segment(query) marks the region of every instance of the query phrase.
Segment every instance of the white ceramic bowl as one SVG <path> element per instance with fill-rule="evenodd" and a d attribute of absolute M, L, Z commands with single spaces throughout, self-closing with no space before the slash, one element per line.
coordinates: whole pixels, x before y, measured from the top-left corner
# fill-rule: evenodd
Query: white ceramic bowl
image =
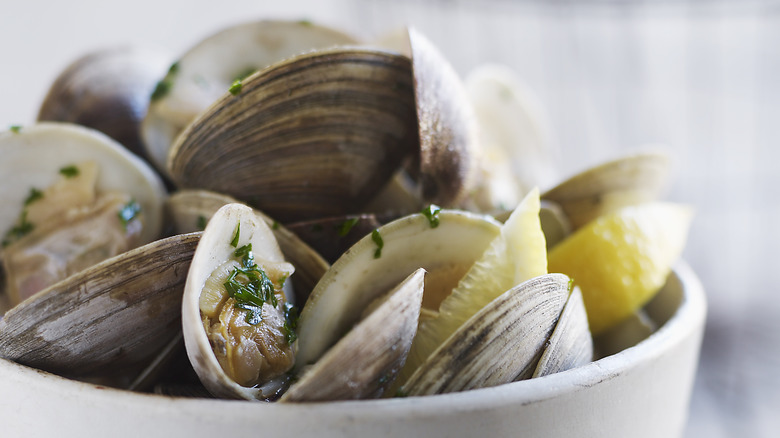
<path fill-rule="evenodd" d="M 485 389 L 447 395 L 366 401 L 311 404 L 289 404 L 174 398 L 115 390 L 69 380 L 0 359 L 0 428 L 3 436 L 59 436 L 158 437 L 182 436 L 391 437 L 502 437 L 506 436 L 551 437 L 680 437 L 684 430 L 705 320 L 706 302 L 701 284 L 688 266 L 680 263 L 669 278 L 666 287 L 647 309 L 652 318 L 665 323 L 655 334 L 635 346 L 582 367 L 543 377 Z"/>

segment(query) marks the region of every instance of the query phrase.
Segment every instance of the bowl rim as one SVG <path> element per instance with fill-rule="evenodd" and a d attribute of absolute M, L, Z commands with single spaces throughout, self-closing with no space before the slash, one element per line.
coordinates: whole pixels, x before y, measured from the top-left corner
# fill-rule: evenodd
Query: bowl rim
<path fill-rule="evenodd" d="M 203 415 L 237 419 L 264 418 L 257 415 L 257 406 L 268 410 L 269 415 L 293 412 L 296 416 L 316 412 L 335 415 L 345 412 L 352 416 L 379 412 L 395 415 L 417 415 L 421 412 L 445 412 L 449 415 L 460 412 L 489 411 L 509 404 L 518 406 L 541 402 L 565 394 L 584 390 L 607 380 L 611 380 L 637 366 L 661 355 L 687 339 L 691 333 L 703 327 L 706 314 L 706 300 L 702 284 L 686 262 L 680 261 L 673 268 L 670 278 L 676 277 L 681 287 L 682 298 L 678 308 L 667 322 L 648 338 L 620 352 L 600 359 L 583 366 L 550 375 L 487 388 L 449 394 L 368 400 L 298 403 L 249 403 L 239 400 L 199 399 L 133 392 L 69 379 L 0 358 L 0 377 L 14 381 L 22 385 L 32 385 L 31 390 L 46 388 L 52 397 L 61 395 L 72 400 L 93 400 L 99 402 L 109 400 L 121 406 L 143 406 L 144 410 L 157 409 L 189 415 Z"/>

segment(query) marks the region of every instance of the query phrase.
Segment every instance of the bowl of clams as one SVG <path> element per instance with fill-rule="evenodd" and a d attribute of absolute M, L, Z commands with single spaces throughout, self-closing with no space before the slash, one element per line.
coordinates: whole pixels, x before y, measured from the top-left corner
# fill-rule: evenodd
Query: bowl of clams
<path fill-rule="evenodd" d="M 130 47 L 101 50 L 74 61 L 51 86 L 36 121 L 0 131 L 0 192 L 7 207 L 0 211 L 0 315 L 0 419 L 12 435 L 53 433 L 124 436 L 150 436 L 263 433 L 302 436 L 511 436 L 674 437 L 684 432 L 706 313 L 705 295 L 696 276 L 680 258 L 693 214 L 691 207 L 661 200 L 670 179 L 670 156 L 653 150 L 622 156 L 569 176 L 558 175 L 543 117 L 517 73 L 498 65 L 483 65 L 461 78 L 425 34 L 411 27 L 368 42 L 312 22 L 263 20 L 239 24 L 204 38 L 177 56 Z"/>

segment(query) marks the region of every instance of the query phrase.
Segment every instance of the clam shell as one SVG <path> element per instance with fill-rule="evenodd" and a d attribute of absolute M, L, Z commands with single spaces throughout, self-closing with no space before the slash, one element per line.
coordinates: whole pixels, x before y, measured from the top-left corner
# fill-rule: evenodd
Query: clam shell
<path fill-rule="evenodd" d="M 489 217 L 466 212 L 442 210 L 439 215 L 439 225 L 433 228 L 427 218 L 421 214 L 410 215 L 387 224 L 376 230 L 384 243 L 378 255 L 378 246 L 372 235 L 365 236 L 336 261 L 317 285 L 302 311 L 298 326 L 298 351 L 295 370 L 316 362 L 358 319 L 362 311 L 375 299 L 391 289 L 411 273 L 422 266 L 427 272 L 422 306 L 437 310 L 441 297 L 435 294 L 436 288 L 448 294 L 460 278 L 482 254 L 491 242 L 500 232 L 500 224 Z"/>
<path fill-rule="evenodd" d="M 424 395 L 463 391 L 508 383 L 533 371 L 563 309 L 569 294 L 569 278 L 561 274 L 547 274 L 527 281 L 505 292 L 482 309 L 466 322 L 425 361 L 403 385 L 401 390 L 404 395 Z"/>
<path fill-rule="evenodd" d="M 589 330 L 587 316 L 580 288 L 575 287 L 571 293 L 563 309 L 553 332 L 531 377 L 539 377 L 584 365 L 592 361 L 594 356 L 594 344 Z"/>
<path fill-rule="evenodd" d="M 457 204 L 475 184 L 478 161 L 478 135 L 476 118 L 463 85 L 454 69 L 431 41 L 418 31 L 410 28 L 409 33 L 411 48 L 419 129 L 420 155 L 420 181 L 423 199 L 445 206 L 452 206 Z"/>
<path fill-rule="evenodd" d="M 74 123 L 95 129 L 106 134 L 139 156 L 144 156 L 145 151 L 140 136 L 140 125 L 146 113 L 150 97 L 157 81 L 164 73 L 170 63 L 170 57 L 158 50 L 138 47 L 116 47 L 90 53 L 77 59 L 60 74 L 51 86 L 39 110 L 38 121 L 57 121 Z"/>
<path fill-rule="evenodd" d="M 188 127 L 178 138 L 171 150 L 168 163 L 171 176 L 178 185 L 185 188 L 202 188 L 226 194 L 249 203 L 283 223 L 319 217 L 342 215 L 356 211 L 383 187 L 399 167 L 403 158 L 411 154 L 417 141 L 410 60 L 400 55 L 365 49 L 332 49 L 305 54 L 275 65 L 246 79 L 237 95 L 227 93 Z"/>
<path fill-rule="evenodd" d="M 55 182 L 61 168 L 86 161 L 96 161 L 99 168 L 97 183 L 97 193 L 114 191 L 128 194 L 140 204 L 146 218 L 140 240 L 144 243 L 152 242 L 161 235 L 162 225 L 163 204 L 166 194 L 162 181 L 148 165 L 107 136 L 94 130 L 67 123 L 43 122 L 24 127 L 17 133 L 9 131 L 0 132 L 0 198 L 6 207 L 0 210 L 0 232 L 5 233 L 17 219 L 31 188 L 44 189 Z"/>
<path fill-rule="evenodd" d="M 542 199 L 553 201 L 561 207 L 575 230 L 599 216 L 626 206 L 635 205 L 655 200 L 659 197 L 668 182 L 669 170 L 669 159 L 666 154 L 649 152 L 622 157 L 584 171 L 559 184 L 542 195 Z"/>
<path fill-rule="evenodd" d="M 385 389 L 393 380 L 404 363 L 416 331 L 423 292 L 424 269 L 418 269 L 388 294 L 385 300 L 367 316 L 363 319 L 332 347 L 308 370 L 296 381 L 282 397 L 279 401 L 320 401 L 374 398 L 381 396 Z"/>
<path fill-rule="evenodd" d="M 140 364 L 151 358 L 176 335 L 180 314 L 180 303 L 187 270 L 201 233 L 174 236 L 148 244 L 109 259 L 57 283 L 31 297 L 7 312 L 0 322 L 0 356 L 33 367 L 70 376 L 83 376 Z"/>
<path fill-rule="evenodd" d="M 267 394 L 262 387 L 247 387 L 239 385 L 224 372 L 213 351 L 202 322 L 199 301 L 202 290 L 207 279 L 218 266 L 231 259 L 236 248 L 250 243 L 257 260 L 271 263 L 284 262 L 284 258 L 270 229 L 261 218 L 257 216 L 251 208 L 241 204 L 229 204 L 219 209 L 203 232 L 203 236 L 192 258 L 192 262 L 188 272 L 181 306 L 182 328 L 187 354 L 194 369 L 209 392 L 218 397 L 253 400 L 267 398 L 274 394 Z M 239 222 L 241 226 L 240 238 L 235 248 L 231 244 Z"/>
<path fill-rule="evenodd" d="M 142 134 L 149 157 L 161 171 L 166 171 L 166 162 L 169 149 L 177 135 L 200 113 L 205 110 L 225 92 L 236 79 L 240 79 L 252 71 L 259 70 L 293 56 L 315 49 L 341 45 L 349 45 L 358 43 L 354 38 L 339 31 L 305 21 L 262 20 L 244 23 L 227 28 L 200 41 L 181 56 L 171 68 L 167 76 L 160 75 L 160 96 L 152 101 L 142 125 Z"/>
<path fill-rule="evenodd" d="M 296 303 L 304 303 L 316 284 L 331 265 L 322 256 L 288 228 L 278 223 L 261 212 L 254 210 L 257 215 L 270 227 L 286 260 L 295 266 L 296 274 L 290 279 L 294 287 Z M 182 190 L 172 194 L 168 199 L 167 206 L 177 233 L 183 233 L 202 230 L 208 221 L 223 205 L 240 202 L 228 196 L 203 190 Z"/>

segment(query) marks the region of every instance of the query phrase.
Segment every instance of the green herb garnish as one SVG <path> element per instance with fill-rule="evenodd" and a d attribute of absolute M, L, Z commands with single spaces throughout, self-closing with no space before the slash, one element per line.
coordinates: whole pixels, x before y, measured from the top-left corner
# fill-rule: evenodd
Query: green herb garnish
<path fill-rule="evenodd" d="M 24 202 L 24 206 L 28 206 L 34 202 L 43 198 L 43 192 L 35 188 L 31 188 L 29 193 L 28 196 Z"/>
<path fill-rule="evenodd" d="M 404 391 L 405 390 L 399 388 L 396 392 L 394 396 L 394 397 L 401 398 L 408 397 L 408 393 Z"/>
<path fill-rule="evenodd" d="M 11 125 L 9 128 L 10 131 L 14 133 L 19 133 L 21 130 L 21 125 Z"/>
<path fill-rule="evenodd" d="M 271 228 L 274 230 L 278 230 L 280 227 L 280 223 L 276 221 L 273 221 Z"/>
<path fill-rule="evenodd" d="M 129 223 L 138 216 L 141 211 L 141 206 L 132 198 L 128 203 L 119 210 L 118 215 L 120 221 L 126 230 Z"/>
<path fill-rule="evenodd" d="M 236 227 L 236 230 L 233 238 L 230 244 L 235 248 L 239 245 L 238 244 L 240 233 L 240 222 L 239 222 Z"/>
<path fill-rule="evenodd" d="M 15 241 L 20 239 L 34 230 L 34 225 L 28 221 L 27 216 L 27 211 L 23 210 L 17 222 L 11 229 L 7 231 L 2 242 L 2 246 L 4 247 Z"/>
<path fill-rule="evenodd" d="M 278 282 L 279 284 L 279 289 L 283 289 L 283 288 L 288 277 L 287 275 L 282 275 L 279 280 Z"/>
<path fill-rule="evenodd" d="M 374 254 L 374 258 L 377 259 L 381 257 L 381 252 L 383 248 L 384 245 L 383 240 L 378 230 L 374 229 L 372 232 L 371 237 L 373 241 L 374 241 L 378 248 L 376 250 Z"/>
<path fill-rule="evenodd" d="M 285 303 L 284 306 L 285 324 L 284 322 L 283 328 L 285 331 L 285 339 L 290 346 L 297 339 L 297 335 L 296 330 L 299 317 L 299 312 L 297 308 L 290 303 Z"/>
<path fill-rule="evenodd" d="M 252 262 L 252 266 L 241 268 L 234 268 L 230 275 L 224 284 L 229 296 L 236 301 L 235 307 L 248 311 L 245 321 L 251 325 L 255 325 L 262 321 L 262 307 L 267 301 L 274 307 L 278 305 L 273 283 L 264 271 Z"/>
<path fill-rule="evenodd" d="M 343 222 L 337 227 L 339 237 L 345 237 L 351 230 L 359 221 L 358 217 L 348 219 Z"/>
<path fill-rule="evenodd" d="M 441 208 L 434 204 L 432 204 L 422 210 L 421 212 L 428 220 L 430 224 L 431 228 L 435 228 L 439 226 L 440 223 L 439 214 L 441 212 Z"/>
<path fill-rule="evenodd" d="M 240 79 L 236 79 L 232 84 L 229 89 L 229 92 L 234 96 L 235 96 L 241 93 L 242 89 L 242 83 Z"/>
<path fill-rule="evenodd" d="M 206 217 L 202 215 L 199 215 L 197 219 L 197 226 L 200 230 L 204 230 L 207 224 L 207 220 L 208 221 Z"/>
<path fill-rule="evenodd" d="M 69 165 L 71 166 L 67 166 L 60 169 L 59 172 L 61 174 L 67 178 L 73 178 L 79 175 L 80 173 L 79 168 L 74 165 Z"/>
<path fill-rule="evenodd" d="M 151 96 L 151 101 L 155 101 L 162 98 L 168 94 L 173 86 L 173 82 L 177 73 L 178 73 L 179 66 L 178 62 L 174 62 L 170 67 L 164 78 L 157 83 L 153 92 Z"/>
<path fill-rule="evenodd" d="M 299 24 L 303 26 L 309 27 L 313 26 L 313 22 L 307 19 L 302 19 L 298 21 L 298 25 Z"/>

